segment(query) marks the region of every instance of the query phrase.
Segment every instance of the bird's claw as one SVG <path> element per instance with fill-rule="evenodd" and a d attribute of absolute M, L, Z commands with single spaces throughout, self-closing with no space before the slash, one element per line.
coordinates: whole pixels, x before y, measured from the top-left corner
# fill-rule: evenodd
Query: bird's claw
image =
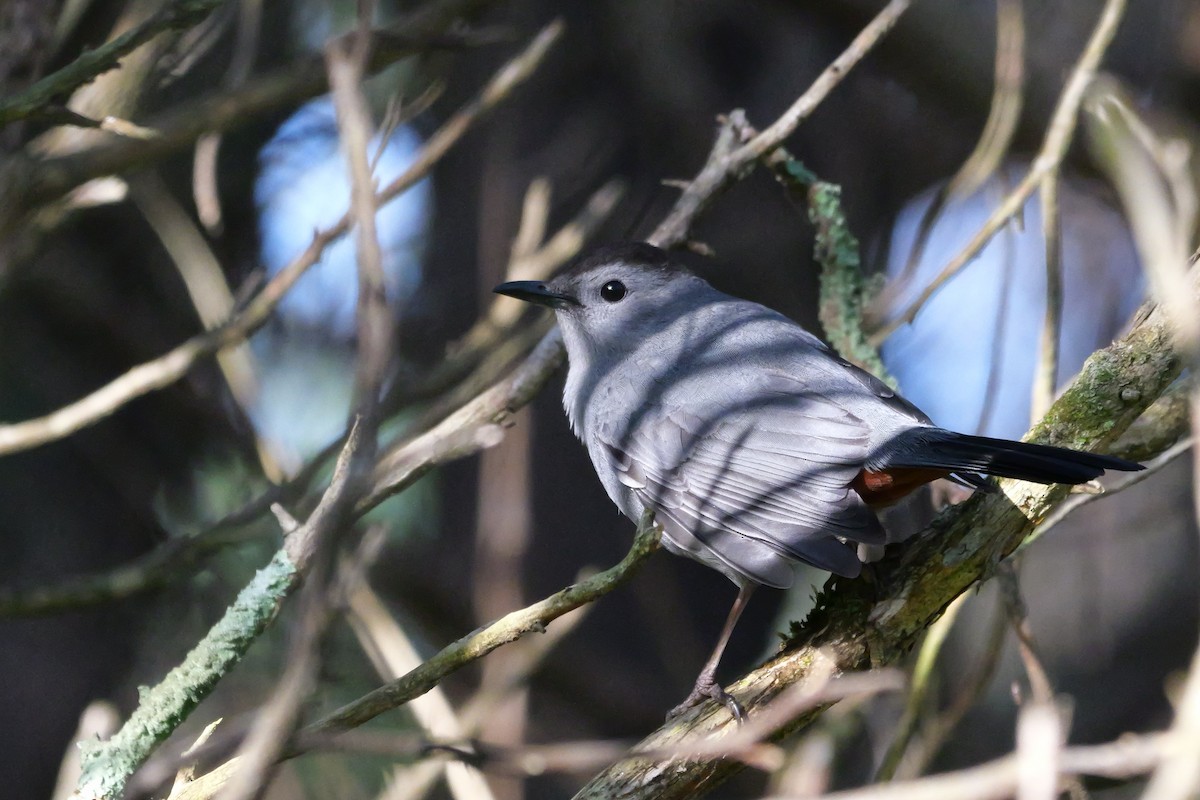
<path fill-rule="evenodd" d="M 723 704 L 740 726 L 747 722 L 747 713 L 738 700 L 713 680 L 698 682 L 686 699 L 670 711 L 667 716 L 667 720 L 671 721 L 706 699 L 711 699 Z"/>

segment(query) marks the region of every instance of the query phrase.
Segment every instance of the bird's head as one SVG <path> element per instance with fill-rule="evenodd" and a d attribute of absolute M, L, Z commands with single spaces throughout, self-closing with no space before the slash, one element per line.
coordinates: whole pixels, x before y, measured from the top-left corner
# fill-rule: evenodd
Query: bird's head
<path fill-rule="evenodd" d="M 662 249 L 643 243 L 625 243 L 600 247 L 577 259 L 549 281 L 513 281 L 495 287 L 495 292 L 552 308 L 556 313 L 572 357 L 581 348 L 623 350 L 643 341 L 662 329 L 689 307 L 691 291 L 708 288 L 707 284 Z"/>

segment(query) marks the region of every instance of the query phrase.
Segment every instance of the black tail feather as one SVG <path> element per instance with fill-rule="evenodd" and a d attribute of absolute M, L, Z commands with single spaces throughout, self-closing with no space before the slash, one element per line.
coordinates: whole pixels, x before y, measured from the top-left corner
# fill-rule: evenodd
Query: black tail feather
<path fill-rule="evenodd" d="M 1073 484 L 1085 483 L 1102 475 L 1106 470 L 1133 471 L 1144 469 L 1142 465 L 1120 458 L 1044 445 L 1026 443 L 937 430 L 916 432 L 910 442 L 898 443 L 888 460 L 890 466 L 942 468 L 954 472 L 980 473 L 991 476 L 1011 478 L 1046 484 L 1054 483 Z"/>

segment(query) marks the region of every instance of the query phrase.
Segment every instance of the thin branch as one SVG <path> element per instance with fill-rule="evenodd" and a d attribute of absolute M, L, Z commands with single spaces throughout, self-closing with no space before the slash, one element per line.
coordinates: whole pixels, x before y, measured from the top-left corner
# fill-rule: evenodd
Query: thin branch
<path fill-rule="evenodd" d="M 912 0 L 892 0 L 793 104 L 789 109 L 770 126 L 750 141 L 738 147 L 734 131 L 746 122 L 742 111 L 732 112 L 719 130 L 716 142 L 703 169 L 684 188 L 673 209 L 648 239 L 650 243 L 667 248 L 678 246 L 687 240 L 691 223 L 728 186 L 745 175 L 754 162 L 783 143 L 845 77 L 849 72 L 892 29 Z"/>
<path fill-rule="evenodd" d="M 1057 169 L 1051 169 L 1040 184 L 1039 189 L 1046 269 L 1045 311 L 1041 333 L 1038 365 L 1034 376 L 1030 424 L 1036 422 L 1052 404 L 1059 370 L 1059 345 L 1062 317 L 1063 293 L 1061 215 L 1059 200 L 1060 175 Z"/>
<path fill-rule="evenodd" d="M 911 779 L 923 774 L 966 715 L 977 703 L 990 684 L 998 667 L 1009 628 L 1002 604 L 997 604 L 996 611 L 989 625 L 989 630 L 976 665 L 961 689 L 944 711 L 934 716 L 922 728 L 921 735 L 905 755 L 895 773 L 896 778 Z"/>
<path fill-rule="evenodd" d="M 168 30 L 180 30 L 194 26 L 227 0 L 174 0 L 149 18 L 95 49 L 86 51 L 66 66 L 46 76 L 22 91 L 0 99 L 0 126 L 36 115 L 41 110 L 102 74 L 119 66 L 121 58 L 156 36 Z"/>
<path fill-rule="evenodd" d="M 850 70 L 862 60 L 896 24 L 911 4 L 911 0 L 892 0 L 859 33 L 847 48 L 832 62 L 803 94 L 772 124 L 730 156 L 730 160 L 736 163 L 747 163 L 758 159 L 783 144 L 802 122 L 807 119 Z"/>
<path fill-rule="evenodd" d="M 1142 471 L 1126 474 L 1105 485 L 1103 492 L 1083 492 L 1072 494 L 1050 514 L 1019 549 L 1024 550 L 1046 534 L 1080 507 L 1113 495 L 1149 479 L 1193 449 L 1195 441 L 1190 437 L 1176 442 L 1150 460 Z M 1119 448 L 1115 448 L 1116 455 L 1124 455 Z"/>
<path fill-rule="evenodd" d="M 876 782 L 884 782 L 892 779 L 906 752 L 910 743 L 918 728 L 921 712 L 924 707 L 935 676 L 935 667 L 945 641 L 959 613 L 966 602 L 968 595 L 964 594 L 954 600 L 938 620 L 931 625 L 922 642 L 912 674 L 912 678 L 903 714 L 883 759 L 875 775 Z"/>
<path fill-rule="evenodd" d="M 768 168 L 794 201 L 807 207 L 809 220 L 816 228 L 814 256 L 821 267 L 818 313 L 826 338 L 842 357 L 861 367 L 894 387 L 895 381 L 882 362 L 877 349 L 868 342 L 864 332 L 864 313 L 868 298 L 868 290 L 862 268 L 859 242 L 849 228 L 841 202 L 841 186 L 821 180 L 783 146 L 763 154 L 760 160 Z M 760 133 L 741 115 L 735 115 L 729 121 L 742 142 L 753 141 Z"/>
<path fill-rule="evenodd" d="M 217 168 L 222 135 L 217 132 L 203 135 L 197 139 L 193 156 L 192 183 L 192 193 L 199 222 L 210 235 L 220 235 L 222 228 L 222 211 L 219 197 Z M 264 0 L 244 0 L 238 4 L 235 36 L 232 55 L 222 81 L 225 87 L 232 89 L 242 85 L 251 73 L 258 53 L 262 22 Z"/>
<path fill-rule="evenodd" d="M 779 747 L 764 743 L 776 729 L 797 713 L 850 698 L 866 698 L 880 693 L 896 691 L 903 687 L 903 676 L 895 670 L 878 670 L 832 678 L 827 675 L 809 685 L 795 685 L 777 698 L 766 712 L 729 736 L 719 739 L 683 738 L 658 750 L 636 750 L 627 754 L 628 743 L 610 742 L 564 742 L 556 745 L 507 747 L 481 741 L 432 743 L 413 737 L 380 737 L 356 730 L 334 735 L 312 733 L 302 737 L 301 745 L 307 750 L 350 749 L 414 758 L 433 752 L 460 759 L 484 769 L 527 775 L 539 775 L 553 772 L 576 773 L 601 767 L 631 755 L 640 759 L 669 759 L 723 756 L 733 758 L 765 771 L 774 771 L 783 758 Z"/>
<path fill-rule="evenodd" d="M 1033 699 L 1037 704 L 1048 705 L 1052 704 L 1054 696 L 1054 689 L 1048 673 L 1043 664 L 1028 621 L 1027 609 L 1020 590 L 1019 576 L 1012 560 L 997 565 L 996 575 L 1001 591 L 1002 601 L 1011 626 L 1016 635 L 1020 656 L 1032 691 Z"/>
<path fill-rule="evenodd" d="M 607 593 L 628 580 L 658 547 L 659 530 L 649 515 L 644 515 L 630 552 L 617 565 L 566 588 L 535 604 L 507 615 L 493 623 L 454 642 L 401 678 L 377 689 L 302 730 L 299 735 L 299 747 L 308 739 L 320 740 L 357 726 L 426 692 L 448 675 L 499 647 L 530 633 L 539 631 L 556 618 Z M 238 768 L 237 760 L 231 760 L 199 778 L 178 795 L 178 800 L 200 800 L 214 796 Z"/>
<path fill-rule="evenodd" d="M 367 582 L 363 581 L 349 596 L 346 617 L 361 647 L 373 663 L 379 676 L 389 682 L 420 665 L 421 658 L 411 638 Z M 430 761 L 413 768 L 396 767 L 380 799 L 395 800 L 401 796 L 420 797 L 440 776 L 445 775 L 451 794 L 458 800 L 494 800 L 486 783 L 475 768 L 466 764 L 442 764 Z M 436 686 L 426 694 L 412 701 L 409 707 L 423 734 L 432 738 L 450 741 L 466 738 L 469 730 L 451 704 L 441 686 Z M 407 790 L 402 794 L 395 791 L 400 788 Z"/>
<path fill-rule="evenodd" d="M 1060 797 L 1060 783 L 1075 784 L 1082 793 L 1078 777 L 1073 775 L 1062 779 L 1063 770 L 1060 764 L 1065 735 L 1063 719 L 1051 700 L 1040 700 L 1022 707 L 1017 722 L 1016 738 L 1017 780 L 1016 800 L 1056 800 Z M 1078 795 L 1073 788 L 1071 792 L 1073 798 Z"/>
<path fill-rule="evenodd" d="M 935 222 L 949 201 L 972 194 L 994 173 L 1009 150 L 1023 106 L 1024 57 L 1025 40 L 1023 0 L 998 0 L 996 7 L 996 45 L 993 93 L 986 122 L 975 147 L 950 180 L 939 188 L 922 215 L 914 241 L 902 270 L 869 304 L 864 314 L 870 329 L 877 328 L 887 311 L 906 290 L 924 253 Z"/>
<path fill-rule="evenodd" d="M 219 328 L 195 336 L 163 356 L 138 366 L 91 394 L 50 414 L 24 422 L 0 426 L 0 456 L 29 449 L 64 437 L 101 420 L 136 398 L 169 385 L 183 376 L 200 360 L 244 339 L 264 323 L 280 298 L 320 257 L 326 247 L 349 230 L 350 218 L 348 214 L 331 227 L 317 233 L 307 249 L 276 275 L 241 312 Z M 455 114 L 431 137 L 409 167 L 377 195 L 377 202 L 382 205 L 423 178 L 446 153 L 484 114 L 492 109 L 532 74 L 550 46 L 561 35 L 562 23 L 556 22 L 543 29 L 524 52 L 504 66 L 474 99 Z"/>
<path fill-rule="evenodd" d="M 902 313 L 877 331 L 872 337 L 872 343 L 879 344 L 901 325 L 911 323 L 924 304 L 951 278 L 972 261 L 997 232 L 1017 213 L 1050 172 L 1059 168 L 1069 149 L 1076 127 L 1076 120 L 1087 89 L 1094 78 L 1102 58 L 1113 38 L 1125 10 L 1126 0 L 1108 0 L 1082 54 L 1072 70 L 1054 111 L 1039 152 L 1023 179 L 1003 200 L 965 248 L 958 253 Z"/>
<path fill-rule="evenodd" d="M 874 785 L 825 795 L 821 800 L 1010 800 L 1018 791 L 1021 767 L 1017 754 L 1012 754 L 979 766 L 904 782 Z M 1182 750 L 1180 739 L 1162 733 L 1139 735 L 1126 735 L 1111 743 L 1061 749 L 1056 766 L 1058 774 L 1065 776 L 1090 775 L 1120 779 L 1146 774 L 1165 758 Z M 770 797 L 763 800 L 789 800 L 784 797 Z"/>

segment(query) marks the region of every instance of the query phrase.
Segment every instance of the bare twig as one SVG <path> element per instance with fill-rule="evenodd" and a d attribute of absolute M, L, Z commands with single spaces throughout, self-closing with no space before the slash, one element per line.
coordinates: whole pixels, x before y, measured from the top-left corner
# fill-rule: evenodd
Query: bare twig
<path fill-rule="evenodd" d="M 1176 710 L 1175 718 L 1169 734 L 1173 740 L 1181 745 L 1165 755 L 1155 771 L 1141 800 L 1184 800 L 1195 797 L 1200 784 L 1200 729 L 1200 651 L 1193 658 Z"/>
<path fill-rule="evenodd" d="M 1028 622 L 1026 606 L 1020 591 L 1019 579 L 1016 568 L 1011 561 L 1005 561 L 997 566 L 996 576 L 1001 589 L 1002 599 L 1012 628 L 1016 635 L 1021 657 L 1032 691 L 1034 701 L 1040 704 L 1049 705 L 1053 702 L 1054 690 L 1048 674 L 1043 665 Z"/>
<path fill-rule="evenodd" d="M 1154 457 L 1142 471 L 1127 474 L 1106 485 L 1102 493 L 1080 493 L 1072 494 L 1051 513 L 1021 548 L 1023 550 L 1042 537 L 1077 509 L 1097 500 L 1109 497 L 1125 489 L 1143 482 L 1191 451 L 1194 446 L 1194 440 L 1189 437 L 1174 444 Z"/>
<path fill-rule="evenodd" d="M 762 716 L 729 736 L 717 739 L 685 738 L 656 750 L 645 749 L 626 752 L 629 743 L 609 741 L 563 742 L 555 745 L 508 747 L 478 740 L 435 742 L 409 736 L 381 736 L 358 730 L 333 736 L 313 734 L 303 737 L 301 744 L 309 750 L 346 749 L 380 753 L 412 759 L 433 752 L 466 761 L 483 769 L 527 775 L 538 775 L 556 772 L 577 773 L 595 769 L 626 757 L 642 759 L 664 759 L 723 756 L 737 759 L 751 766 L 768 771 L 776 769 L 782 758 L 780 748 L 764 742 L 775 730 L 798 712 L 850 698 L 864 698 L 902 688 L 904 679 L 898 671 L 880 670 L 830 679 L 828 675 L 808 686 L 798 684 L 776 699 Z"/>
<path fill-rule="evenodd" d="M 876 785 L 824 795 L 823 800 L 1008 800 L 1016 795 L 1020 782 L 1021 767 L 1018 756 L 1014 754 L 971 768 L 908 781 Z M 1155 733 L 1142 735 L 1127 735 L 1116 741 L 1106 744 L 1065 748 L 1060 751 L 1056 766 L 1059 775 L 1091 775 L 1121 779 L 1147 773 L 1166 758 L 1182 750 L 1181 741 L 1167 734 Z M 782 796 L 763 800 L 789 800 Z"/>
<path fill-rule="evenodd" d="M 822 73 L 813 83 L 778 119 L 730 156 L 731 161 L 737 163 L 747 163 L 758 159 L 781 145 L 818 106 L 841 81 L 843 77 L 888 34 L 911 4 L 911 0 L 891 0 L 868 25 L 863 28 L 851 43 Z"/>
<path fill-rule="evenodd" d="M 233 312 L 235 301 L 217 257 L 199 229 L 156 174 L 149 171 L 130 180 L 130 196 L 157 236 L 174 263 L 204 328 L 211 330 L 223 324 Z M 257 397 L 258 387 L 255 361 L 248 345 L 243 342 L 218 351 L 216 355 L 217 363 L 235 401 L 244 413 L 249 413 Z M 258 437 L 258 452 L 263 470 L 274 483 L 282 479 L 282 471 L 267 442 Z"/>
<path fill-rule="evenodd" d="M 912 673 L 912 678 L 903 714 L 875 777 L 876 782 L 888 781 L 892 779 L 908 748 L 909 744 L 918 728 L 921 712 L 925 705 L 931 685 L 936 674 L 934 670 L 943 645 L 969 595 L 963 594 L 954 600 L 939 619 L 929 629 L 922 643 Z"/>
<path fill-rule="evenodd" d="M 1002 605 L 997 603 L 996 612 L 989 625 L 989 630 L 977 663 L 961 689 L 945 710 L 931 718 L 922 728 L 920 736 L 904 756 L 894 775 L 901 779 L 911 779 L 923 774 L 970 709 L 974 707 L 990 684 L 998 667 L 1009 628 L 1006 613 Z"/>
<path fill-rule="evenodd" d="M 196 141 L 193 158 L 192 191 L 198 217 L 205 230 L 214 235 L 220 233 L 222 226 L 222 217 L 217 178 L 218 158 L 222 137 L 219 132 L 201 135 Z M 224 86 L 235 88 L 243 84 L 252 70 L 257 53 L 263 13 L 263 0 L 243 0 L 239 4 L 233 53 L 223 79 Z"/>
<path fill-rule="evenodd" d="M 764 131 L 739 147 L 734 132 L 746 119 L 741 111 L 732 112 L 719 131 L 716 142 L 702 170 L 686 185 L 671 211 L 648 239 L 650 243 L 669 248 L 679 245 L 687 240 L 691 222 L 729 185 L 743 176 L 755 161 L 780 146 L 817 107 L 851 70 L 893 27 L 912 0 L 892 0 L 792 105 L 789 109 Z"/>
<path fill-rule="evenodd" d="M 177 381 L 201 359 L 242 340 L 264 323 L 280 298 L 319 257 L 327 246 L 348 231 L 351 218 L 347 215 L 333 226 L 315 235 L 312 244 L 269 282 L 242 312 L 217 329 L 195 336 L 163 356 L 138 366 L 84 398 L 45 416 L 19 423 L 0 426 L 0 456 L 39 446 L 61 438 L 100 421 L 133 399 Z M 504 99 L 533 72 L 550 46 L 561 35 L 562 23 L 555 22 L 543 29 L 524 52 L 505 66 L 474 99 L 456 113 L 432 136 L 407 170 L 377 194 L 377 202 L 384 203 L 425 177 L 437 161 L 488 111 Z"/>
<path fill-rule="evenodd" d="M 914 241 L 902 270 L 866 307 L 864 315 L 870 330 L 876 328 L 899 297 L 903 296 L 923 255 L 935 223 L 948 202 L 956 198 L 968 196 L 978 189 L 996 170 L 1008 151 L 1020 117 L 1023 100 L 1022 86 L 1024 78 L 1024 25 L 1023 0 L 999 0 L 996 5 L 996 46 L 993 93 L 986 122 L 974 149 L 949 181 L 939 188 L 922 215 Z"/>
<path fill-rule="evenodd" d="M 420 665 L 421 659 L 409 636 L 387 609 L 377 594 L 365 582 L 350 594 L 347 618 L 360 644 L 370 657 L 382 679 L 390 682 Z M 459 800 L 491 800 L 491 792 L 475 768 L 467 764 L 457 763 L 443 765 L 434 761 L 428 761 L 408 769 L 396 768 L 380 800 L 398 800 L 402 796 L 414 797 L 444 773 L 451 793 Z M 425 735 L 435 740 L 453 741 L 465 739 L 469 732 L 440 686 L 436 686 L 426 694 L 413 700 L 408 706 Z M 397 789 L 417 789 L 400 794 Z"/>
<path fill-rule="evenodd" d="M 999 205 L 966 247 L 955 256 L 936 277 L 901 314 L 880 328 L 871 339 L 877 345 L 900 326 L 911 322 L 924 304 L 951 278 L 975 258 L 978 253 L 1023 205 L 1051 171 L 1058 169 L 1069 148 L 1076 126 L 1076 119 L 1085 94 L 1114 35 L 1125 10 L 1125 0 L 1108 0 L 1083 52 L 1072 70 L 1053 114 L 1041 147 L 1027 174 Z"/>
<path fill-rule="evenodd" d="M 657 548 L 659 532 L 648 514 L 642 520 L 632 548 L 620 563 L 526 608 L 511 613 L 491 624 L 449 645 L 417 668 L 302 730 L 297 745 L 301 750 L 309 737 L 319 741 L 359 725 L 418 696 L 437 684 L 446 676 L 497 648 L 532 632 L 540 631 L 552 620 L 610 591 L 626 581 Z M 238 768 L 238 761 L 231 760 L 193 782 L 176 800 L 199 800 L 212 797 Z"/>
<path fill-rule="evenodd" d="M 1059 346 L 1063 299 L 1061 220 L 1059 197 L 1060 176 L 1057 169 L 1051 169 L 1041 183 L 1039 189 L 1046 267 L 1045 312 L 1041 334 L 1038 364 L 1033 383 L 1033 394 L 1031 400 L 1031 424 L 1041 417 L 1053 402 L 1059 368 Z"/>

